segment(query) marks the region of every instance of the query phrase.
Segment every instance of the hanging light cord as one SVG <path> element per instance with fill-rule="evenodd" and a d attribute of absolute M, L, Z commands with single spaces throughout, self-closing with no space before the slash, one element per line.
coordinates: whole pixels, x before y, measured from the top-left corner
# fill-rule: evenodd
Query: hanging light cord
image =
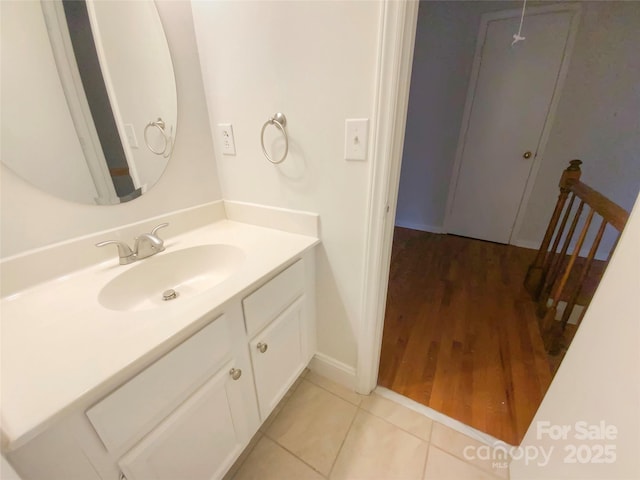
<path fill-rule="evenodd" d="M 523 4 L 520 22 L 518 33 L 514 34 L 513 37 L 514 39 L 511 45 L 513 47 L 517 42 L 525 40 L 525 37 L 521 36 L 522 29 L 525 12 L 527 0 L 523 0 Z"/>

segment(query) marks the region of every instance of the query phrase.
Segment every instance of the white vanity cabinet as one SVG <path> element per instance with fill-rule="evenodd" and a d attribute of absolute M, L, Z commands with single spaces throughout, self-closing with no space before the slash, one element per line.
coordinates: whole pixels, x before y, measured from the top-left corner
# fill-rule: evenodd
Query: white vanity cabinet
<path fill-rule="evenodd" d="M 213 377 L 119 461 L 119 465 L 127 480 L 141 480 L 212 479 L 222 477 L 241 452 L 249 439 L 246 436 L 246 428 L 238 428 L 246 420 L 245 415 L 252 412 L 242 411 L 242 388 L 237 387 L 243 373 L 240 369 L 233 369 L 233 362 L 229 362 Z"/>
<path fill-rule="evenodd" d="M 127 480 L 171 480 L 183 478 L 208 480 L 221 477 L 232 464 L 259 426 L 250 362 L 248 357 L 241 308 L 236 304 L 230 304 L 221 315 L 152 365 L 89 409 L 86 414 L 95 430 Z"/>
<path fill-rule="evenodd" d="M 261 419 L 265 420 L 305 367 L 309 360 L 308 336 L 309 326 L 305 319 L 305 306 L 306 298 L 304 292 L 305 274 L 303 261 L 299 260 L 243 300 L 244 315 L 248 334 L 250 338 L 249 344 Z"/>
<path fill-rule="evenodd" d="M 92 397 L 75 406 L 71 413 L 22 447 L 8 454 L 8 458 L 25 480 L 42 480 L 69 478 L 112 480 L 212 480 L 222 478 L 249 442 L 260 426 L 307 365 L 315 349 L 315 274 L 314 255 L 311 251 L 260 285 L 212 310 L 208 322 L 200 320 L 204 326 L 133 376 L 110 387 L 105 386 Z"/>

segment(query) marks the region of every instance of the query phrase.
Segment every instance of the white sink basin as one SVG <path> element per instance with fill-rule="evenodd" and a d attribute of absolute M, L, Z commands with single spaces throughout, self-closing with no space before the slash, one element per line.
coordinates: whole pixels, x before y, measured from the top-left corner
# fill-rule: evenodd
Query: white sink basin
<path fill-rule="evenodd" d="M 166 251 L 155 256 L 142 260 L 136 265 L 114 278 L 101 289 L 98 298 L 100 304 L 109 309 L 124 311 L 136 311 L 157 308 L 181 301 L 199 294 L 220 283 L 233 274 L 244 261 L 245 255 L 239 247 L 223 244 L 213 244 L 192 247 L 172 252 Z M 176 297 L 169 300 L 163 300 L 163 294 L 170 289 L 176 291 Z"/>

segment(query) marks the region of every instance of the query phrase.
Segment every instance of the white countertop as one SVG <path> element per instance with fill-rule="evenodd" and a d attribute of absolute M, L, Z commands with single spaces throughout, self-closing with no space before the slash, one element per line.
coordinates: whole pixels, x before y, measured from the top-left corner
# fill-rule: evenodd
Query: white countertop
<path fill-rule="evenodd" d="M 131 312 L 109 310 L 98 302 L 99 291 L 111 279 L 146 260 L 123 266 L 119 265 L 115 249 L 113 259 L 36 286 L 1 300 L 1 398 L 3 439 L 9 448 L 15 448 L 33 437 L 65 411 L 107 382 L 124 381 L 123 375 L 152 355 L 159 355 L 162 349 L 170 348 L 178 337 L 182 339 L 194 332 L 204 323 L 199 320 L 232 298 L 249 292 L 262 280 L 319 242 L 318 238 L 224 220 L 169 239 L 165 242 L 166 250 L 158 256 L 188 247 L 207 244 L 231 244 L 242 249 L 246 257 L 239 269 L 223 282 L 196 296 L 166 303 L 158 308 Z"/>

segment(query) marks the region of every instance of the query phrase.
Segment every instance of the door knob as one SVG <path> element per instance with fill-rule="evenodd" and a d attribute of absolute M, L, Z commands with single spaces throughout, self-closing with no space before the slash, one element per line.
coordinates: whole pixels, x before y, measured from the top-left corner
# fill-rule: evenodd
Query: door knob
<path fill-rule="evenodd" d="M 532 154 L 531 151 L 527 151 L 523 154 L 523 158 L 526 159 L 527 159 L 531 158 Z"/>

